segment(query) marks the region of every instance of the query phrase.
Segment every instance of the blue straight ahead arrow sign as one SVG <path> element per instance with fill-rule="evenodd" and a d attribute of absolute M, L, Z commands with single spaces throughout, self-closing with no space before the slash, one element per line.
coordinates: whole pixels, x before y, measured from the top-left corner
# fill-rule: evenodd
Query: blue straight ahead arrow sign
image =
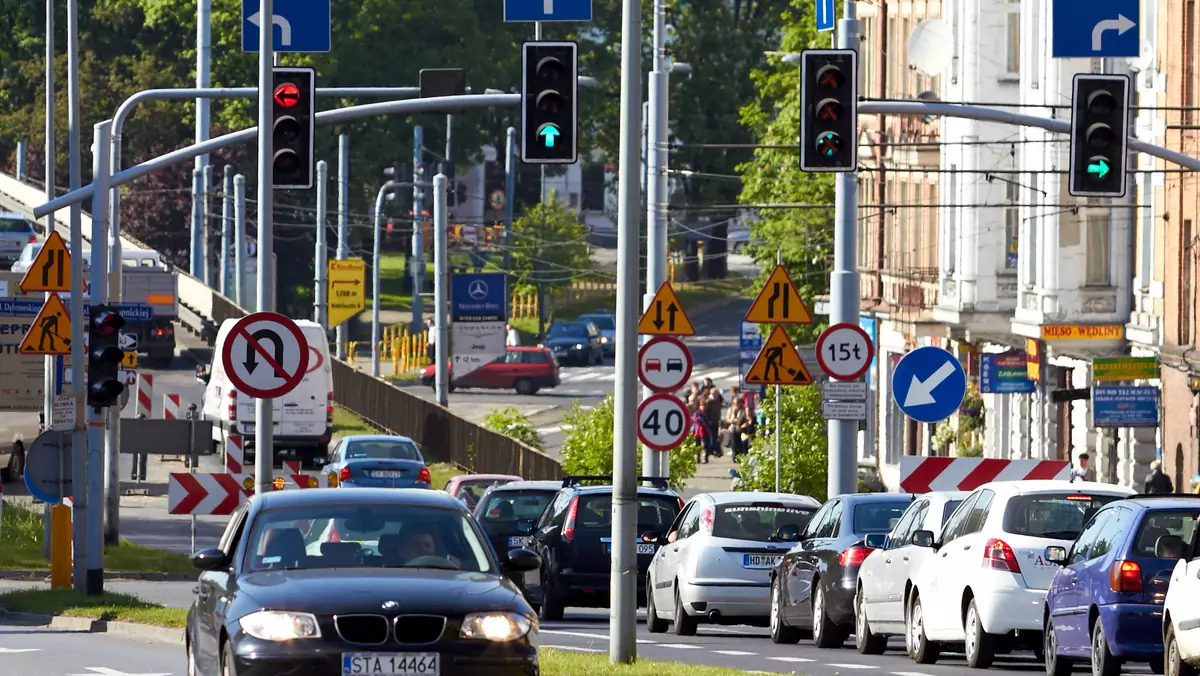
<path fill-rule="evenodd" d="M 958 358 L 950 352 L 939 347 L 927 346 L 914 350 L 903 357 L 895 367 L 892 379 L 892 391 L 895 402 L 904 414 L 915 420 L 925 423 L 934 423 L 946 419 L 956 411 L 965 397 L 967 384 L 966 373 Z"/>
<path fill-rule="evenodd" d="M 815 22 L 817 31 L 832 31 L 835 26 L 835 4 L 834 0 L 815 0 Z"/>
<path fill-rule="evenodd" d="M 1101 58 L 1138 57 L 1140 53 L 1140 30 L 1137 24 L 1140 16 L 1139 0 L 1053 0 L 1053 19 L 1052 54 L 1054 58 Z"/>
<path fill-rule="evenodd" d="M 331 0 L 291 0 L 287 3 L 277 3 L 273 9 L 273 46 L 276 53 L 323 53 L 331 51 Z M 242 48 L 244 52 L 259 52 L 259 25 L 262 18 L 259 13 L 260 0 L 242 0 Z"/>
<path fill-rule="evenodd" d="M 592 0 L 504 0 L 504 22 L 590 22 L 592 18 Z"/>

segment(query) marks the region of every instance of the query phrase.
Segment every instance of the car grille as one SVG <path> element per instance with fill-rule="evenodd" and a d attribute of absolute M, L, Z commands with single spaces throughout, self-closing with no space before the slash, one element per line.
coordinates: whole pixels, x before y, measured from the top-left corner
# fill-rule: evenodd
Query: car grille
<path fill-rule="evenodd" d="M 396 643 L 407 644 L 424 644 L 436 642 L 441 636 L 445 628 L 446 618 L 442 616 L 412 614 L 397 616 L 394 621 Z"/>
<path fill-rule="evenodd" d="M 363 645 L 381 645 L 388 641 L 389 627 L 387 618 L 381 615 L 366 614 L 358 615 L 334 615 L 334 626 L 340 638 L 345 642 Z"/>

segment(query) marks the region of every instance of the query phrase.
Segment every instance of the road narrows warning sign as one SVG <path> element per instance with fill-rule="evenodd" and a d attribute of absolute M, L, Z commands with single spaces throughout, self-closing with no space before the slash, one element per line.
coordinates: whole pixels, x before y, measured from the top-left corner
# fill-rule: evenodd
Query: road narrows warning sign
<path fill-rule="evenodd" d="M 682 304 L 669 282 L 663 282 L 638 324 L 638 333 L 644 335 L 664 335 L 687 336 L 695 335 L 695 329 L 687 316 Z"/>
<path fill-rule="evenodd" d="M 745 377 L 747 385 L 788 385 L 803 386 L 813 384 L 813 380 L 801 358 L 794 344 L 782 326 L 775 326 Z"/>
<path fill-rule="evenodd" d="M 756 323 L 787 324 L 811 324 L 813 320 L 812 316 L 783 265 L 777 265 L 774 269 L 745 316 L 745 321 Z"/>
<path fill-rule="evenodd" d="M 45 292 L 50 293 L 69 293 L 71 283 L 70 263 L 71 257 L 66 243 L 57 231 L 52 231 L 40 248 L 37 255 L 18 286 L 23 293 Z"/>

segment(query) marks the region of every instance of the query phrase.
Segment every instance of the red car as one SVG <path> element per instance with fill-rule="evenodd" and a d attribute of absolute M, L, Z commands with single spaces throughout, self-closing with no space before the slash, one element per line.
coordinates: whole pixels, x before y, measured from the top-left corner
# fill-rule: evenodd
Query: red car
<path fill-rule="evenodd" d="M 560 385 L 559 365 L 551 350 L 537 347 L 508 347 L 506 355 L 471 372 L 460 378 L 452 378 L 450 389 L 464 388 L 485 389 L 513 389 L 520 395 L 534 395 L 541 389 L 549 389 Z M 435 365 L 427 365 L 421 372 L 422 383 L 428 386 L 434 386 Z"/>

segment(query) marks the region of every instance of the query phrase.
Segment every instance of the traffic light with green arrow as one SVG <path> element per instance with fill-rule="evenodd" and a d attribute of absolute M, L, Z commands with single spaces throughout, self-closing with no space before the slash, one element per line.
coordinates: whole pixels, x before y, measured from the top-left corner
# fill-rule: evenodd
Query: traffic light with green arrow
<path fill-rule="evenodd" d="M 1073 90 L 1068 192 L 1074 197 L 1123 197 L 1127 191 L 1127 177 L 1130 79 L 1124 75 L 1078 74 L 1074 77 Z"/>
<path fill-rule="evenodd" d="M 578 112 L 577 97 L 578 69 L 578 48 L 575 42 L 527 42 L 523 44 L 522 83 L 522 109 L 521 159 L 527 164 L 573 164 L 578 160 L 577 143 Z"/>
<path fill-rule="evenodd" d="M 801 169 L 810 172 L 854 172 L 857 167 L 857 86 L 858 82 L 857 55 L 854 50 L 812 50 L 802 52 L 801 77 L 801 120 L 800 125 Z"/>

